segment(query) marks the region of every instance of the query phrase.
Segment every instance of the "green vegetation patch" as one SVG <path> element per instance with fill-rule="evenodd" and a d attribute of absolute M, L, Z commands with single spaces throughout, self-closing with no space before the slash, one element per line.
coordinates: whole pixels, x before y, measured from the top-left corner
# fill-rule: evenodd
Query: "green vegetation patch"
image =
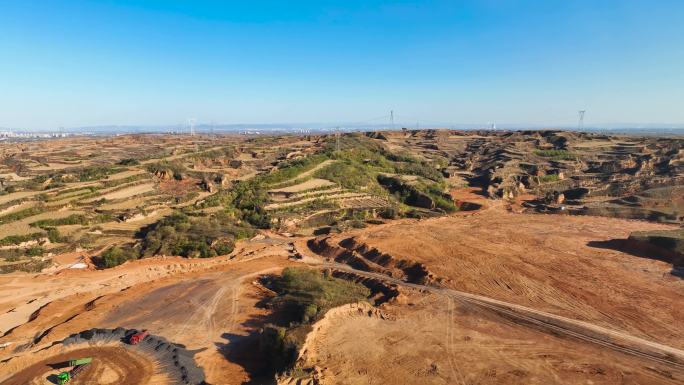
<path fill-rule="evenodd" d="M 560 181 L 560 176 L 557 174 L 545 174 L 547 175 L 539 176 L 538 178 L 540 183 L 549 183 L 556 182 Z"/>
<path fill-rule="evenodd" d="M 99 214 L 95 216 L 88 216 L 80 214 L 73 214 L 66 217 L 54 219 L 45 219 L 30 223 L 29 226 L 43 228 L 67 225 L 87 225 L 107 222 L 115 220 L 110 214 Z"/>
<path fill-rule="evenodd" d="M 119 167 L 101 166 L 95 166 L 93 167 L 89 167 L 78 171 L 77 176 L 78 180 L 81 182 L 93 181 L 101 179 L 120 172 L 126 171 L 126 168 Z"/>
<path fill-rule="evenodd" d="M 46 212 L 48 210 L 43 204 L 17 211 L 0 217 L 0 224 L 4 224 L 13 222 L 27 218 L 36 215 Z"/>
<path fill-rule="evenodd" d="M 253 236 L 254 232 L 253 228 L 237 225 L 235 219 L 224 213 L 219 213 L 206 217 L 192 216 L 179 212 L 166 217 L 142 230 L 136 235 L 140 240 L 138 245 L 115 246 L 108 249 L 100 255 L 96 262 L 100 267 L 107 268 L 119 265 L 127 261 L 159 255 L 179 256 L 189 258 L 206 258 L 229 254 L 234 249 L 235 241 Z"/>
<path fill-rule="evenodd" d="M 535 155 L 547 158 L 550 158 L 554 160 L 576 160 L 578 157 L 578 155 L 567 150 L 550 149 L 546 149 L 542 150 L 539 149 L 534 151 Z"/>
<path fill-rule="evenodd" d="M 436 208 L 448 213 L 456 211 L 457 207 L 449 195 L 443 192 L 444 188 L 441 184 L 420 182 L 409 184 L 396 177 L 383 175 L 377 175 L 378 182 L 386 188 L 400 201 L 410 206 L 418 207 L 428 209 L 434 209 Z"/>
<path fill-rule="evenodd" d="M 281 310 L 285 310 L 294 315 L 294 321 L 301 323 L 308 323 L 313 322 L 333 307 L 348 303 L 364 301 L 371 295 L 368 288 L 360 284 L 331 276 L 319 270 L 304 268 L 286 268 L 281 275 L 274 278 L 270 286 L 279 295 L 272 300 L 272 305 Z"/>
<path fill-rule="evenodd" d="M 307 268 L 286 268 L 280 276 L 273 277 L 264 283 L 279 294 L 271 300 L 271 306 L 285 315 L 285 319 L 290 322 L 288 327 L 283 326 L 269 325 L 263 330 L 260 340 L 260 347 L 267 355 L 274 370 L 283 371 L 291 368 L 304 341 L 312 323 L 319 319 L 331 308 L 345 304 L 366 301 L 370 294 L 370 290 L 361 284 L 333 277 L 321 271 Z"/>
<path fill-rule="evenodd" d="M 222 147 L 224 148 L 210 150 L 196 153 L 191 156 L 191 159 L 204 160 L 214 160 L 224 158 L 235 158 L 235 151 L 233 147 Z"/>
<path fill-rule="evenodd" d="M 182 180 L 182 175 L 187 172 L 186 166 L 177 161 L 172 161 L 162 160 L 162 161 L 146 165 L 146 170 L 151 173 L 155 174 L 159 172 L 170 172 L 175 180 Z"/>
<path fill-rule="evenodd" d="M 37 227 L 41 228 L 46 227 L 51 227 L 65 225 L 84 225 L 88 223 L 88 218 L 84 215 L 77 214 L 73 214 L 66 217 L 54 219 L 45 219 L 36 221 L 29 224 L 32 227 Z"/>
<path fill-rule="evenodd" d="M 139 165 L 140 163 L 137 159 L 133 158 L 127 158 L 121 160 L 117 163 L 118 165 L 127 166 L 132 166 Z"/>
<path fill-rule="evenodd" d="M 99 266 L 105 268 L 109 268 L 117 266 L 129 260 L 134 260 L 140 258 L 140 254 L 132 247 L 120 246 L 114 246 L 104 251 L 99 257 L 96 261 Z"/>
<path fill-rule="evenodd" d="M 280 163 L 275 171 L 268 174 L 261 175 L 256 177 L 257 182 L 264 185 L 270 185 L 284 182 L 290 180 L 295 180 L 299 175 L 312 169 L 329 158 L 326 154 L 318 154 L 305 157 Z"/>
<path fill-rule="evenodd" d="M 442 192 L 445 188 L 444 180 L 439 168 L 446 161 L 440 158 L 435 163 L 420 161 L 406 154 L 394 154 L 362 135 L 346 135 L 340 138 L 339 151 L 336 141 L 329 141 L 322 153 L 282 163 L 275 171 L 239 183 L 230 191 L 222 191 L 208 198 L 198 206 L 202 208 L 221 206 L 237 218 L 245 221 L 258 228 L 269 228 L 278 222 L 274 217 L 288 212 L 335 208 L 334 204 L 324 199 L 312 201 L 308 204 L 298 205 L 267 212 L 264 207 L 269 203 L 268 190 L 277 187 L 304 182 L 305 178 L 299 176 L 303 173 L 311 170 L 326 160 L 334 160 L 309 176 L 329 180 L 348 190 L 372 194 L 378 196 L 388 196 L 387 189 L 378 182 L 378 175 L 385 174 L 415 175 L 421 179 L 414 189 L 427 196 L 434 206 L 445 212 L 450 212 L 456 209 L 450 197 Z"/>
<path fill-rule="evenodd" d="M 46 235 L 42 233 L 30 233 L 32 234 L 20 235 L 13 235 L 7 236 L 1 239 L 0 240 L 0 246 L 7 246 L 18 245 L 25 242 L 41 239 Z"/>
<path fill-rule="evenodd" d="M 177 213 L 161 220 L 144 231 L 144 236 L 142 240 L 140 254 L 144 257 L 156 255 L 170 255 L 194 258 L 205 258 L 228 254 L 233 251 L 235 240 L 253 236 L 254 232 L 251 228 L 236 225 L 234 219 L 223 213 L 208 217 L 192 217 L 182 213 Z"/>

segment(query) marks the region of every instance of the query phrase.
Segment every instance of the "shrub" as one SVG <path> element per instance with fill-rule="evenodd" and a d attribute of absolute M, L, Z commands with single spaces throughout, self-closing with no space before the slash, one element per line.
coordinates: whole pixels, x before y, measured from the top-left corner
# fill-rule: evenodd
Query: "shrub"
<path fill-rule="evenodd" d="M 557 174 L 546 174 L 548 175 L 539 176 L 539 182 L 542 183 L 547 183 L 556 182 L 560 180 L 560 176 Z"/>
<path fill-rule="evenodd" d="M 96 167 L 91 167 L 80 170 L 77 174 L 78 179 L 82 182 L 91 181 L 102 179 L 112 174 L 124 171 L 126 169 L 112 167 L 98 166 L 94 166 Z"/>
<path fill-rule="evenodd" d="M 577 155 L 567 150 L 546 149 L 544 150 L 535 150 L 534 153 L 539 156 L 548 158 L 552 158 L 554 160 L 573 160 L 577 159 Z"/>
<path fill-rule="evenodd" d="M 48 210 L 42 205 L 38 205 L 33 207 L 28 208 L 8 214 L 0 217 L 0 224 L 10 223 L 16 221 L 36 215 L 43 213 Z"/>
<path fill-rule="evenodd" d="M 271 305 L 290 315 L 294 322 L 287 328 L 281 326 L 269 325 L 262 331 L 260 338 L 260 347 L 267 355 L 273 369 L 283 371 L 293 366 L 299 351 L 311 327 L 310 324 L 318 319 L 327 312 L 330 308 L 344 304 L 367 300 L 371 290 L 360 284 L 332 277 L 318 270 L 303 268 L 286 268 L 280 276 L 274 277 L 268 283 L 279 295 L 272 300 Z"/>
<path fill-rule="evenodd" d="M 373 178 L 369 167 L 361 164 L 347 161 L 338 161 L 327 166 L 315 173 L 315 177 L 326 179 L 337 183 L 345 188 L 354 190 L 365 187 L 373 182 Z"/>
<path fill-rule="evenodd" d="M 7 236 L 1 239 L 0 240 L 0 246 L 4 246 L 17 245 L 26 242 L 42 238 L 45 235 L 41 233 L 30 233 L 32 234 L 20 235 L 13 235 Z"/>
<path fill-rule="evenodd" d="M 291 313 L 297 322 L 306 323 L 312 322 L 331 308 L 339 305 L 366 300 L 371 293 L 364 285 L 325 275 L 320 270 L 301 268 L 286 268 L 281 275 L 273 280 L 272 287 L 279 295 L 274 300 L 274 305 Z"/>
<path fill-rule="evenodd" d="M 139 165 L 140 163 L 137 159 L 131 158 L 125 158 L 127 159 L 123 159 L 116 164 L 120 165 L 125 166 L 130 166 Z"/>
<path fill-rule="evenodd" d="M 228 215 L 218 215 L 210 217 L 194 218 L 182 213 L 177 213 L 161 220 L 144 231 L 141 250 L 142 256 L 165 255 L 174 255 L 193 258 L 197 257 L 201 258 L 212 257 L 228 254 L 233 251 L 235 239 L 248 237 L 253 235 L 253 231 L 248 228 L 237 226 Z"/>
<path fill-rule="evenodd" d="M 26 256 L 31 257 L 41 256 L 44 254 L 44 250 L 42 247 L 38 246 L 33 246 L 29 248 L 28 248 L 25 253 Z"/>
<path fill-rule="evenodd" d="M 30 223 L 29 225 L 33 227 L 40 227 L 38 228 L 51 227 L 65 225 L 74 225 L 78 224 L 83 225 L 87 223 L 88 219 L 83 215 L 75 214 L 62 218 L 52 219 L 45 219 Z"/>
<path fill-rule="evenodd" d="M 392 207 L 387 207 L 383 209 L 377 214 L 382 218 L 387 219 L 396 219 L 400 214 L 396 208 Z"/>
<path fill-rule="evenodd" d="M 182 178 L 182 174 L 186 171 L 186 167 L 179 162 L 175 161 L 168 161 L 164 160 L 159 162 L 147 165 L 146 170 L 154 174 L 161 171 L 170 171 L 175 179 L 179 180 Z"/>
<path fill-rule="evenodd" d="M 129 260 L 139 259 L 139 255 L 134 249 L 121 247 L 119 246 L 115 246 L 108 249 L 101 254 L 98 260 L 98 264 L 102 267 L 109 268 L 122 264 Z"/>

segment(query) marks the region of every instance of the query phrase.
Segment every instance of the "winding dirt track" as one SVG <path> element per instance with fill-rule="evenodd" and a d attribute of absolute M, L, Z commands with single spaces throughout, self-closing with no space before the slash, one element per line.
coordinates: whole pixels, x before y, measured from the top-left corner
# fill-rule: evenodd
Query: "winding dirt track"
<path fill-rule="evenodd" d="M 609 329 L 586 322 L 564 317 L 518 305 L 456 290 L 410 283 L 378 273 L 369 272 L 355 269 L 347 265 L 327 262 L 315 263 L 323 268 L 328 268 L 357 275 L 363 277 L 376 279 L 389 283 L 421 291 L 425 291 L 484 308 L 523 324 L 529 325 L 545 332 L 560 334 L 587 342 L 603 346 L 610 349 L 670 366 L 684 371 L 684 351 L 668 346 L 650 341 L 621 332 Z"/>

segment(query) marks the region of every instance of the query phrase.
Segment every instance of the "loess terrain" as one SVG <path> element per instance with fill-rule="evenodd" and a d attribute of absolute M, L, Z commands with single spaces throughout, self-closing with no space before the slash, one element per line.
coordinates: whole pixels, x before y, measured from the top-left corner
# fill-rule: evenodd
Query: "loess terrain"
<path fill-rule="evenodd" d="M 50 384 L 63 368 L 57 364 L 79 356 L 93 356 L 93 364 L 71 383 L 191 384 L 673 384 L 684 383 L 684 295 L 682 233 L 684 217 L 684 141 L 680 139 L 621 137 L 558 131 L 481 132 L 440 130 L 400 131 L 327 136 L 223 136 L 141 135 L 0 142 L 0 384 Z M 152 334 L 135 347 L 125 342 L 124 331 L 146 329 Z"/>

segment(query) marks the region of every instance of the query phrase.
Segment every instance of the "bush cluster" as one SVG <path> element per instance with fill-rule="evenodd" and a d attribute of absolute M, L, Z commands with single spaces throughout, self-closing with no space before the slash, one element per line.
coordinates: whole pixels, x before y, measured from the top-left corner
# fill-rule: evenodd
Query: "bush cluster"
<path fill-rule="evenodd" d="M 286 268 L 280 276 L 274 277 L 267 284 L 279 295 L 271 300 L 271 306 L 282 312 L 286 319 L 291 321 L 288 327 L 271 325 L 265 328 L 261 335 L 260 347 L 268 356 L 271 364 L 275 370 L 282 371 L 291 367 L 312 323 L 324 315 L 330 308 L 348 303 L 364 301 L 370 296 L 370 290 L 361 284 L 333 277 L 319 270 L 303 268 Z"/>
<path fill-rule="evenodd" d="M 141 244 L 141 256 L 166 255 L 175 255 L 192 258 L 203 258 L 229 254 L 233 250 L 235 240 L 253 235 L 252 229 L 235 225 L 234 220 L 225 214 L 220 214 L 215 216 L 198 218 L 181 213 L 177 213 L 161 220 L 144 231 L 144 235 Z"/>
<path fill-rule="evenodd" d="M 534 151 L 535 154 L 542 157 L 551 158 L 554 160 L 573 160 L 577 159 L 577 155 L 567 150 L 551 149 L 538 150 L 540 149 Z"/>

